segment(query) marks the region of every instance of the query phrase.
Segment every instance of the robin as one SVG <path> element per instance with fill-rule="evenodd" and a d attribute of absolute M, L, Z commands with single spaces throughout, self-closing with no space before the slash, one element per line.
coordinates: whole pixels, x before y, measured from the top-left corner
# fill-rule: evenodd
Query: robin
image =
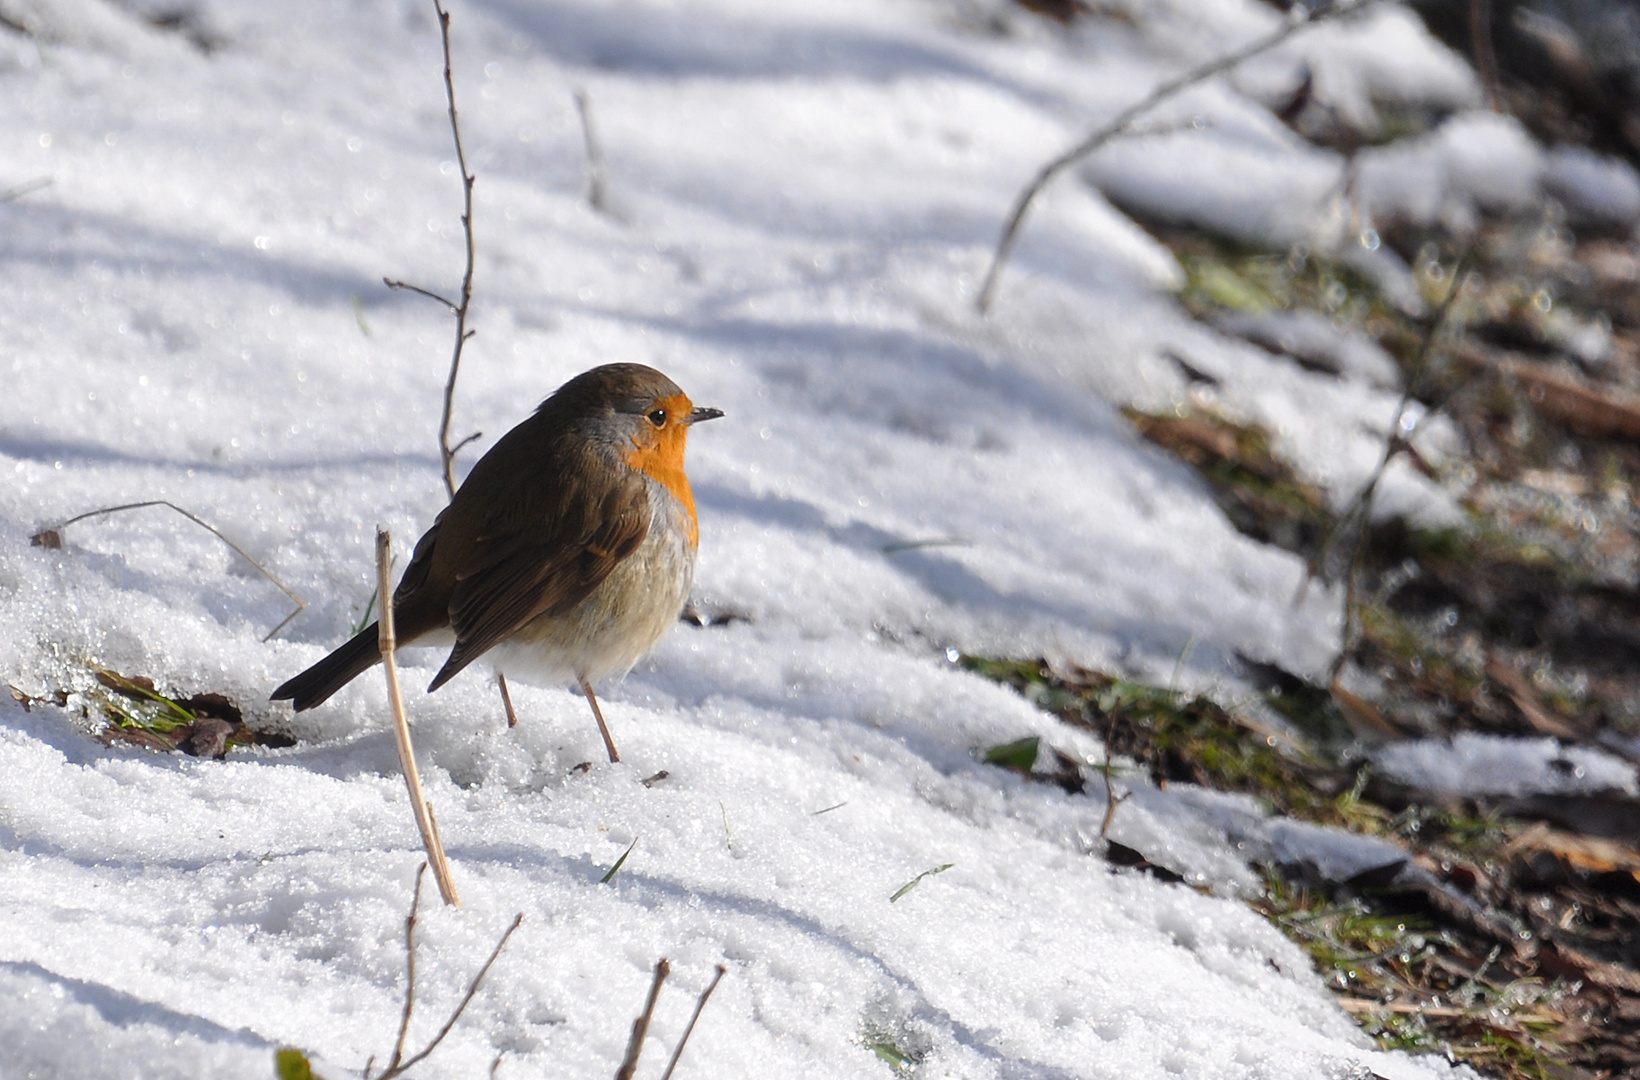
<path fill-rule="evenodd" d="M 676 622 L 690 590 L 698 545 L 697 511 L 683 465 L 689 427 L 723 415 L 719 409 L 697 408 L 670 378 L 645 365 L 624 363 L 599 366 L 568 381 L 487 451 L 417 545 L 392 598 L 398 640 L 404 644 L 455 644 L 427 691 L 435 691 L 478 657 L 490 652 L 505 696 L 506 671 L 550 679 L 574 677 L 592 708 L 612 763 L 620 759 L 595 695 L 593 682 L 628 671 Z M 375 623 L 276 690 L 272 700 L 290 700 L 297 711 L 314 708 L 381 659 Z"/>

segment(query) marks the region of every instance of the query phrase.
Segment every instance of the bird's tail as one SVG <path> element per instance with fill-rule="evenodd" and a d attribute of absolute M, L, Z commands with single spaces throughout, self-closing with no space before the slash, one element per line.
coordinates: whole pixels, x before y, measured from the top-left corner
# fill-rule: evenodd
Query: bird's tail
<path fill-rule="evenodd" d="M 373 623 L 349 641 L 309 668 L 285 682 L 272 693 L 271 700 L 291 700 L 295 711 L 302 711 L 319 705 L 356 677 L 381 660 L 378 624 Z"/>

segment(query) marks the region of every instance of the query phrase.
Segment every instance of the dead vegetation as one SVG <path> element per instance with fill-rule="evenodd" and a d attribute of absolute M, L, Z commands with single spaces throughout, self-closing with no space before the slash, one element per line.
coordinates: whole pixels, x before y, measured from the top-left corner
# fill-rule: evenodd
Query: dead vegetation
<path fill-rule="evenodd" d="M 1640 233 L 1547 191 L 1528 209 L 1481 212 L 1465 226 L 1365 220 L 1350 185 L 1357 150 L 1432 131 L 1443 117 L 1385 105 L 1373 130 L 1356 129 L 1319 97 L 1309 75 L 1273 111 L 1297 135 L 1346 157 L 1342 207 L 1358 233 L 1341 249 L 1265 249 L 1123 208 L 1175 254 L 1184 276 L 1179 304 L 1202 323 L 1306 370 L 1380 391 L 1405 387 L 1414 412 L 1385 418 L 1385 457 L 1416 469 L 1451 495 L 1465 521 L 1440 529 L 1354 511 L 1364 490 L 1328 491 L 1282 458 L 1276 440 L 1239 410 L 1228 376 L 1189 356 L 1170 355 L 1186 388 L 1171 410 L 1124 410 L 1140 435 L 1196 470 L 1231 524 L 1249 538 L 1298 553 L 1322 580 L 1343 582 L 1348 630 L 1332 676 L 1309 681 L 1249 657 L 1242 672 L 1261 700 L 1243 710 L 1081 669 L 1051 670 L 1041 661 L 964 660 L 1062 718 L 1103 736 L 1113 761 L 1163 785 L 1182 782 L 1254 795 L 1274 812 L 1395 842 L 1405 857 L 1347 881 L 1328 880 L 1311 866 L 1270 866 L 1256 907 L 1307 950 L 1345 1008 L 1384 1046 L 1441 1052 L 1500 1078 L 1640 1076 L 1640 800 L 1620 791 L 1461 798 L 1402 786 L 1364 766 L 1371 746 L 1399 739 L 1482 733 L 1558 740 L 1567 772 L 1580 768 L 1564 749 L 1581 745 L 1640 760 L 1640 283 Z M 1566 145 L 1640 161 L 1636 63 L 1615 47 L 1617 7 L 1546 8 L 1529 0 L 1420 0 L 1431 29 L 1473 62 L 1490 108 L 1512 113 L 1546 146 Z M 1109 797 L 1112 785 L 1035 739 L 983 751 L 983 760 L 1073 793 Z M 1109 843 L 1108 861 L 1181 881 L 1142 852 Z M 1419 449 L 1430 416 L 1450 426 L 1440 453 Z M 1397 285 L 1362 256 L 1404 269 Z M 1277 733 L 1259 725 L 1272 711 L 1292 726 Z M 1058 19 L 1101 17 L 1081 8 Z"/>
<path fill-rule="evenodd" d="M 280 748 L 294 745 L 295 740 L 280 732 L 255 730 L 246 724 L 242 711 L 227 695 L 210 691 L 187 694 L 161 692 L 151 677 L 124 675 L 93 662 L 86 662 L 87 685 L 72 688 L 64 687 L 38 697 L 9 685 L 10 694 L 27 712 L 44 705 L 73 713 L 102 726 L 96 737 L 106 746 L 119 742 L 164 752 L 180 752 L 195 756 L 222 760 L 234 748 L 253 746 Z"/>
<path fill-rule="evenodd" d="M 1249 674 L 1265 684 L 1261 702 L 1293 721 L 1298 734 L 1274 730 L 1250 711 L 1084 669 L 1054 670 L 1044 660 L 999 661 L 965 657 L 965 667 L 1014 687 L 1041 708 L 1102 736 L 1120 771 L 1139 772 L 1157 786 L 1184 783 L 1253 795 L 1276 813 L 1389 841 L 1402 853 L 1343 880 L 1329 877 L 1310 861 L 1264 864 L 1265 888 L 1248 901 L 1308 952 L 1340 1002 L 1383 1047 L 1446 1053 L 1491 1075 L 1513 1078 L 1628 1076 L 1640 1067 L 1640 848 L 1640 800 L 1618 793 L 1465 800 L 1397 785 L 1365 765 L 1345 714 L 1325 691 L 1269 667 Z M 1082 766 L 1029 740 L 987 751 L 983 760 L 1074 793 L 1097 796 Z M 1174 883 L 1186 878 L 1163 858 L 1111 841 L 1103 849 L 1108 862 Z"/>

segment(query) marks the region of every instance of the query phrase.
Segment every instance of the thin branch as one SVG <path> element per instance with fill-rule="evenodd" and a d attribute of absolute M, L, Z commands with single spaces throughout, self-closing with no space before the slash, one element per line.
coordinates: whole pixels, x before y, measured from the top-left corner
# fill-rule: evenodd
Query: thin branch
<path fill-rule="evenodd" d="M 616 1075 L 616 1080 L 632 1080 L 636 1071 L 643 1045 L 662 985 L 670 973 L 670 965 L 664 957 L 657 962 L 653 979 L 643 1011 L 634 1022 L 626 1053 Z"/>
<path fill-rule="evenodd" d="M 12 201 L 38 190 L 51 186 L 55 182 L 51 176 L 34 178 L 0 192 L 0 203 Z"/>
<path fill-rule="evenodd" d="M 1235 51 L 1223 55 L 1161 84 L 1142 100 L 1124 110 L 1040 168 L 1016 199 L 1000 235 L 976 302 L 978 312 L 985 315 L 991 306 L 1001 273 L 1017 241 L 1019 231 L 1030 206 L 1045 187 L 1062 172 L 1117 137 L 1127 133 L 1137 120 L 1160 104 L 1184 90 L 1232 68 L 1280 44 L 1299 31 L 1318 22 L 1363 10 L 1378 0 L 1354 0 L 1338 3 L 1313 13 L 1300 4 L 1286 23 L 1275 31 Z"/>
<path fill-rule="evenodd" d="M 468 169 L 458 119 L 451 63 L 449 17 L 440 0 L 433 0 L 440 26 L 444 60 L 444 77 L 450 122 L 458 166 L 463 183 L 464 209 L 461 219 L 465 236 L 466 262 L 461 288 L 459 306 L 455 305 L 456 333 L 449 375 L 445 386 L 440 432 L 440 446 L 447 492 L 453 498 L 456 487 L 453 468 L 454 450 L 450 448 L 449 436 L 454 392 L 462 356 L 463 347 L 469 336 L 466 325 L 471 298 L 475 256 L 472 225 L 474 176 Z"/>
<path fill-rule="evenodd" d="M 584 89 L 578 88 L 574 90 L 574 98 L 582 127 L 586 154 L 588 183 L 587 200 L 590 207 L 600 213 L 608 214 L 607 197 L 607 162 L 593 120 L 590 99 Z"/>
<path fill-rule="evenodd" d="M 1109 719 L 1106 736 L 1104 759 L 1100 767 L 1106 790 L 1106 807 L 1100 829 L 1100 837 L 1108 840 L 1108 833 L 1118 806 L 1129 798 L 1133 793 L 1131 789 L 1125 792 L 1119 797 L 1115 794 L 1113 781 L 1114 769 L 1112 758 L 1112 746 L 1115 736 L 1115 718 L 1113 714 Z"/>
<path fill-rule="evenodd" d="M 139 502 L 97 509 L 77 515 L 50 528 L 42 530 L 31 537 L 32 544 L 53 549 L 61 547 L 61 531 L 70 525 L 94 517 L 143 508 L 161 506 L 169 508 L 211 533 L 249 563 L 297 605 L 289 615 L 266 634 L 262 641 L 268 641 L 284 628 L 307 607 L 307 603 L 243 548 L 215 527 L 191 512 L 167 500 L 148 500 Z"/>
<path fill-rule="evenodd" d="M 383 1073 L 377 1080 L 390 1080 L 412 1068 L 430 1055 L 451 1031 L 475 996 L 482 982 L 513 934 L 520 926 L 524 916 L 520 912 L 499 940 L 484 964 L 473 978 L 465 995 L 436 1036 L 424 1049 L 398 1066 Z"/>
<path fill-rule="evenodd" d="M 1453 282 L 1441 304 L 1426 324 L 1404 385 L 1379 463 L 1342 513 L 1337 516 L 1318 544 L 1315 552 L 1306 563 L 1305 576 L 1295 597 L 1295 603 L 1302 602 L 1310 581 L 1321 574 L 1334 546 L 1359 517 L 1370 517 L 1370 504 L 1389 462 L 1395 453 L 1410 446 L 1406 436 L 1401 430 L 1403 419 L 1427 368 L 1434 340 L 1444 323 L 1461 286 L 1461 276 L 1469 260 L 1466 253 L 1458 259 L 1453 272 Z M 1423 416 L 1426 420 L 1444 408 L 1456 394 L 1455 390 L 1429 408 Z"/>
<path fill-rule="evenodd" d="M 1473 61 L 1485 94 L 1487 107 L 1494 111 L 1503 111 L 1502 92 L 1493 40 L 1491 0 L 1469 0 L 1469 27 Z"/>
<path fill-rule="evenodd" d="M 707 1002 L 726 972 L 726 966 L 719 964 L 716 968 L 716 974 L 700 997 L 689 1022 L 685 1029 L 665 1071 L 660 1080 L 670 1080 L 686 1045 Z"/>
<path fill-rule="evenodd" d="M 396 642 L 390 573 L 391 553 L 390 534 L 384 530 L 377 530 L 378 595 L 388 598 L 382 602 L 379 620 L 379 646 L 383 661 L 396 745 L 414 814 L 441 896 L 447 905 L 461 906 L 433 814 L 422 788 L 399 684 L 396 660 Z"/>
<path fill-rule="evenodd" d="M 1350 650 L 1357 620 L 1357 572 L 1365 550 L 1376 490 L 1394 455 L 1408 446 L 1409 431 L 1403 431 L 1405 414 L 1427 369 L 1433 350 L 1433 344 L 1462 288 L 1468 260 L 1467 254 L 1458 259 L 1452 272 L 1452 282 L 1441 304 L 1429 321 L 1406 379 L 1378 465 L 1318 547 L 1316 554 L 1307 566 L 1305 584 L 1319 570 L 1324 559 L 1349 522 L 1354 522 L 1354 541 L 1345 571 L 1344 621 L 1339 652 L 1328 673 L 1329 685 L 1336 679 Z"/>
<path fill-rule="evenodd" d="M 503 673 L 497 672 L 497 683 L 504 705 L 509 728 L 517 727 L 517 715 L 510 697 L 510 693 Z"/>
<path fill-rule="evenodd" d="M 414 932 L 419 911 L 423 879 L 428 868 L 428 863 L 424 861 L 417 870 L 411 910 L 406 920 L 405 932 L 407 955 L 407 982 L 404 1007 L 400 1026 L 394 1050 L 388 1066 L 388 1073 L 394 1072 L 401 1063 L 413 1011 L 416 976 L 416 952 Z"/>
<path fill-rule="evenodd" d="M 383 284 L 392 289 L 409 291 L 431 299 L 444 305 L 453 314 L 460 314 L 460 308 L 453 302 L 441 295 L 426 289 L 400 280 L 383 277 Z"/>

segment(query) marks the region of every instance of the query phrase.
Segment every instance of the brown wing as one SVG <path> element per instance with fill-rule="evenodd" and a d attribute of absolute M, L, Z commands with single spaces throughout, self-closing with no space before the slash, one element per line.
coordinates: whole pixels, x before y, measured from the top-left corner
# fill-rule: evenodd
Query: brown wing
<path fill-rule="evenodd" d="M 582 476 L 609 472 L 606 463 L 591 461 L 592 450 L 582 468 L 542 469 L 539 461 L 525 465 L 538 475 L 557 473 L 559 481 L 539 480 L 507 485 L 507 499 L 492 500 L 484 527 L 459 547 L 448 604 L 449 621 L 458 638 L 454 649 L 428 690 L 435 690 L 479 656 L 539 616 L 567 611 L 586 598 L 622 560 L 633 554 L 648 532 L 650 517 L 646 487 L 640 474 L 626 472 L 601 497 L 590 491 Z"/>

